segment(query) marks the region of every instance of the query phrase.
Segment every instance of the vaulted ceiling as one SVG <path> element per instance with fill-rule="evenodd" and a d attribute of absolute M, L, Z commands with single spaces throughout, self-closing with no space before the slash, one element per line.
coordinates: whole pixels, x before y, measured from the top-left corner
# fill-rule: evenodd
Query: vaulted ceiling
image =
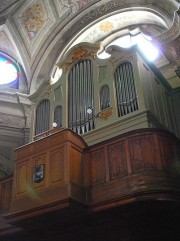
<path fill-rule="evenodd" d="M 150 35 L 161 51 L 161 55 L 155 63 L 173 88 L 180 87 L 180 80 L 176 73 L 176 71 L 180 65 L 180 16 L 178 10 L 180 6 L 180 0 L 110 0 L 32 0 L 8 0 L 10 1 L 0 0 L 0 51 L 9 55 L 19 62 L 23 68 L 27 77 L 28 93 L 33 94 L 41 83 L 51 77 L 53 67 L 70 47 L 79 42 L 89 42 L 93 43 L 100 42 L 103 49 L 109 41 L 125 34 L 139 29 L 142 33 Z"/>

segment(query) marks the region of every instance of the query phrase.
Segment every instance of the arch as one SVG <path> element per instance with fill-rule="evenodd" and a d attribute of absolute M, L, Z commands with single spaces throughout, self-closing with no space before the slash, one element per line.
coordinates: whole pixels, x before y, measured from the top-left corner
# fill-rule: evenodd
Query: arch
<path fill-rule="evenodd" d="M 0 54 L 0 70 L 1 68 L 0 84 L 1 86 L 10 88 L 17 89 L 19 88 L 19 69 L 16 63 L 7 56 Z"/>
<path fill-rule="evenodd" d="M 0 86 L 2 86 L 4 88 L 16 89 L 14 90 L 17 91 L 17 89 L 23 93 L 27 93 L 28 89 L 28 85 L 26 76 L 22 66 L 16 58 L 11 56 L 4 52 L 0 51 L 0 58 L 2 62 L 3 60 L 5 67 L 4 65 L 3 70 L 8 69 L 7 67 L 10 65 L 12 65 L 14 69 L 15 78 L 6 82 L 7 83 L 1 83 L 1 80 L 0 82 Z M 2 70 L 1 72 L 1 77 L 2 75 Z M 9 69 L 8 72 L 9 74 Z"/>
<path fill-rule="evenodd" d="M 71 69 L 69 73 L 68 80 L 68 127 L 72 129 L 74 131 L 79 134 L 82 134 L 91 130 L 95 128 L 94 117 L 93 113 L 89 114 L 88 115 L 87 111 L 90 106 L 94 111 L 94 101 L 93 78 L 93 74 L 92 61 L 88 59 L 84 59 L 75 64 Z"/>
<path fill-rule="evenodd" d="M 62 28 L 62 25 L 58 25 L 57 27 L 49 37 L 46 43 L 41 50 L 41 60 L 44 59 L 44 61 L 40 61 L 40 59 L 36 59 L 32 68 L 34 71 L 32 78 L 31 91 L 32 94 L 37 88 L 40 83 L 41 76 L 50 75 L 52 71 L 55 64 L 59 62 L 59 61 L 65 53 L 70 47 L 75 39 L 79 36 L 83 34 L 86 29 L 88 30 L 89 27 L 103 19 L 106 20 L 110 16 L 117 13 L 124 12 L 128 10 L 126 3 L 120 3 L 112 2 L 111 6 L 108 5 L 108 3 L 98 3 L 97 7 L 95 3 L 90 9 L 88 8 L 81 12 L 81 16 L 77 14 L 73 19 L 73 21 L 69 21 L 67 25 Z M 149 7 L 142 7 L 142 0 L 138 3 L 134 4 L 131 3 L 131 8 L 129 9 L 132 14 L 136 10 L 148 11 L 164 21 L 164 25 L 159 26 L 160 35 L 164 32 L 171 26 L 173 18 L 174 12 L 173 10 L 170 16 L 165 12 L 166 5 L 159 5 L 157 2 L 157 5 L 149 5 Z M 150 19 L 149 24 L 153 25 L 153 18 Z M 141 25 L 145 22 L 139 21 L 137 25 Z M 132 23 L 127 26 L 131 29 Z M 124 27 L 120 30 L 124 31 Z M 103 6 L 103 12 L 101 7 L 101 6 Z M 86 42 L 92 42 L 87 40 L 86 40 Z M 174 5 L 174 11 L 176 8 Z M 102 39 L 96 40 L 101 41 Z M 134 21 L 133 24 L 134 27 Z M 158 35 L 158 33 L 155 34 Z"/>
<path fill-rule="evenodd" d="M 57 124 L 57 127 L 62 127 L 62 106 L 56 106 L 55 110 L 54 111 L 54 122 L 58 123 Z"/>
<path fill-rule="evenodd" d="M 117 67 L 115 71 L 115 82 L 116 92 L 117 102 L 118 112 L 118 116 L 123 116 L 135 111 L 138 110 L 138 105 L 136 91 L 135 83 L 134 81 L 133 68 L 132 64 L 129 62 L 124 62 Z"/>
<path fill-rule="evenodd" d="M 35 135 L 37 135 L 48 130 L 49 130 L 50 118 L 50 101 L 47 99 L 43 100 L 38 104 L 38 105 L 36 109 L 36 114 L 35 131 Z"/>
<path fill-rule="evenodd" d="M 100 107 L 101 111 L 105 109 L 110 107 L 111 106 L 110 99 L 110 95 L 109 86 L 107 85 L 105 85 L 101 87 L 100 92 Z"/>

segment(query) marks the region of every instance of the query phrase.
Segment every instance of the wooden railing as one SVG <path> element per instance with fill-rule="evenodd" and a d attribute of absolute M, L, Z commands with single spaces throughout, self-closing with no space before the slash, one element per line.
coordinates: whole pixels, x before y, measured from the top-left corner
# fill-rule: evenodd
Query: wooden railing
<path fill-rule="evenodd" d="M 143 200 L 148 199 L 158 200 L 159 199 L 170 200 L 179 199 L 180 191 L 179 179 L 180 177 L 180 155 L 179 151 L 180 147 L 180 141 L 168 131 L 155 129 L 141 129 L 124 134 L 100 143 L 88 148 L 85 153 L 85 162 L 87 186 L 87 202 L 94 211 L 98 209 L 109 207 L 115 205 L 122 204 L 135 201 L 139 199 Z"/>
<path fill-rule="evenodd" d="M 52 134 L 53 134 L 58 131 L 63 130 L 63 128 L 60 128 L 56 127 L 52 129 L 45 132 L 39 134 L 33 137 L 33 141 L 39 140 L 48 136 Z"/>
<path fill-rule="evenodd" d="M 179 181 L 177 181 L 180 177 L 178 168 L 180 161 L 179 149 L 180 147 L 180 141 L 174 135 L 167 131 L 155 129 L 143 129 L 130 132 L 107 140 L 98 144 L 88 147 L 82 138 L 72 131 L 68 129 L 54 133 L 38 141 L 33 142 L 16 150 L 16 158 L 11 207 L 11 211 L 7 218 L 18 221 L 27 217 L 58 209 L 66 208 L 70 205 L 69 200 L 75 200 L 84 205 L 91 211 L 95 211 L 139 200 L 175 200 L 179 199 L 180 190 Z M 4 194 L 5 196 L 1 204 L 4 210 L 10 206 L 4 201 L 9 199 L 8 190 L 10 184 L 5 184 Z"/>

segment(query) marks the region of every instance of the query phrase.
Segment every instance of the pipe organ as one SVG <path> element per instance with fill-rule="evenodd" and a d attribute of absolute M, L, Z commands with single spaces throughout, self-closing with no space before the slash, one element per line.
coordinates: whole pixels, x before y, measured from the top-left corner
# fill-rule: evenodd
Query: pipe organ
<path fill-rule="evenodd" d="M 97 58 L 98 46 L 82 44 L 71 49 L 57 65 L 58 72 L 62 69 L 62 74 L 57 81 L 49 81 L 38 89 L 36 93 L 31 96 L 34 106 L 31 131 L 34 135 L 33 141 L 15 150 L 16 156 L 14 176 L 0 182 L 0 209 L 4 214 L 1 218 L 0 232 L 6 234 L 10 231 L 16 233 L 23 230 L 34 234 L 42 240 L 48 241 L 56 235 L 57 240 L 74 240 L 74 233 L 79 229 L 81 234 L 76 234 L 77 240 L 98 240 L 115 240 L 107 236 L 109 224 L 118 226 L 112 232 L 118 237 L 122 235 L 119 231 L 120 219 L 128 221 L 134 217 L 135 212 L 131 212 L 131 207 L 135 205 L 133 210 L 139 213 L 140 231 L 147 217 L 152 216 L 151 225 L 155 219 L 150 210 L 147 216 L 149 208 L 156 213 L 160 206 L 164 213 L 169 207 L 173 208 L 172 217 L 173 220 L 179 208 L 179 198 L 180 188 L 179 184 L 180 166 L 179 139 L 174 135 L 176 128 L 173 119 L 173 112 L 170 96 L 171 88 L 156 68 L 146 60 L 135 48 L 125 51 L 114 46 L 107 49 L 111 57 L 107 59 L 101 59 Z M 125 215 L 129 209 L 130 218 L 122 218 L 122 211 L 125 207 Z M 89 223 L 93 225 L 93 234 L 91 232 Z M 98 234 L 104 234 L 104 236 L 97 238 Z M 57 125 L 52 130 L 54 121 Z M 144 205 L 145 214 L 141 212 Z"/>
<path fill-rule="evenodd" d="M 176 129 L 173 119 L 173 112 L 169 95 L 171 88 L 167 81 L 163 77 L 159 71 L 140 54 L 135 47 L 128 50 L 122 49 L 116 46 L 110 46 L 107 50 L 111 57 L 104 59 L 99 59 L 97 53 L 100 48 L 96 45 L 82 43 L 69 50 L 65 56 L 60 60 L 55 69 L 62 73 L 56 82 L 52 79 L 38 89 L 37 92 L 30 97 L 34 104 L 34 111 L 32 131 L 35 135 L 52 128 L 53 121 L 59 122 L 59 126 L 65 128 L 69 128 L 83 137 L 86 142 L 91 145 L 123 133 L 140 128 L 163 128 L 175 133 Z M 47 109 L 46 114 L 41 115 L 45 109 Z M 56 111 L 59 107 L 58 118 Z M 91 113 L 87 112 L 90 108 Z"/>

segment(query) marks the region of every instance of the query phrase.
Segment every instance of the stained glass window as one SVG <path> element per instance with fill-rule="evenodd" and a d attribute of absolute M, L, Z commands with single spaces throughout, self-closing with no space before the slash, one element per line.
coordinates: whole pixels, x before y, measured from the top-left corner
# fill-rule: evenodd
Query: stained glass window
<path fill-rule="evenodd" d="M 1 56 L 0 57 L 0 85 L 6 85 L 11 83 L 17 80 L 18 78 L 18 71 L 14 64 L 9 60 Z"/>

